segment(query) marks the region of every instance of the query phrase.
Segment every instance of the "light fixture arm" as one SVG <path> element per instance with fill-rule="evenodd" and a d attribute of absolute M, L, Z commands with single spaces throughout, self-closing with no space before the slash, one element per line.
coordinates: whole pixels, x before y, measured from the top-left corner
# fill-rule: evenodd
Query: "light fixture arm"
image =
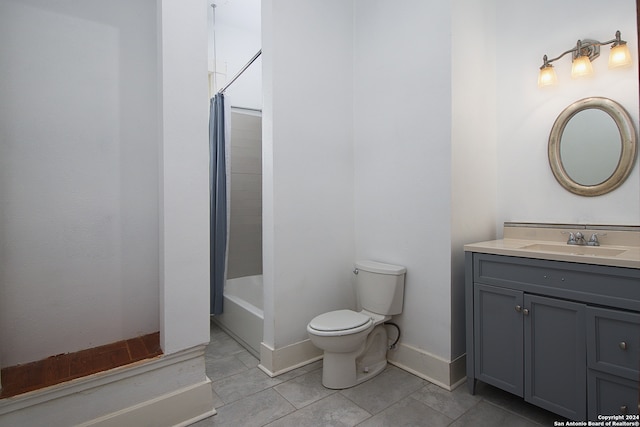
<path fill-rule="evenodd" d="M 625 44 L 627 43 L 627 42 L 621 39 L 621 34 L 619 30 L 615 32 L 615 38 L 609 41 L 605 42 L 600 42 L 599 41 L 600 45 L 605 45 L 612 44 L 612 42 L 614 46 Z"/>
<path fill-rule="evenodd" d="M 566 55 L 577 51 L 577 47 L 573 47 L 575 48 L 568 50 L 564 52 L 560 55 L 552 59 L 547 59 L 547 55 L 543 55 L 543 65 L 541 68 L 547 67 L 549 64 L 560 59 Z"/>
<path fill-rule="evenodd" d="M 582 40 L 578 40 L 575 47 L 564 52 L 558 56 L 552 59 L 548 59 L 547 55 L 543 55 L 543 64 L 541 69 L 549 66 L 553 62 L 558 60 L 571 52 L 574 60 L 578 56 L 588 56 L 591 61 L 599 56 L 600 46 L 612 44 L 615 46 L 626 44 L 627 42 L 621 39 L 621 34 L 619 30 L 615 34 L 615 38 L 611 40 L 604 42 L 588 39 Z"/>

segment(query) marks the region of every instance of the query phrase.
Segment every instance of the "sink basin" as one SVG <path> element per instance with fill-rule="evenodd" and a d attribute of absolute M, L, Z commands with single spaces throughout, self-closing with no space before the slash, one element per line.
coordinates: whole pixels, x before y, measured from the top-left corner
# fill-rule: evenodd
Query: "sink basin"
<path fill-rule="evenodd" d="M 532 244 L 521 247 L 521 249 L 544 252 L 550 252 L 576 255 L 597 256 L 604 256 L 611 257 L 616 256 L 626 251 L 625 249 L 608 248 L 600 246 L 590 246 L 568 245 L 544 244 Z"/>

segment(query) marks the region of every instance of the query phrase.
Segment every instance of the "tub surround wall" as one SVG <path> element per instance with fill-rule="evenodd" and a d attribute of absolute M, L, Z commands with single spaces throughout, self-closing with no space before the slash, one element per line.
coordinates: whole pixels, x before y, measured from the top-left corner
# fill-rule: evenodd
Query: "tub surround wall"
<path fill-rule="evenodd" d="M 262 131 L 260 115 L 246 113 L 232 110 L 231 117 L 231 140 L 230 191 L 229 246 L 227 266 L 227 275 L 228 279 L 262 274 L 262 192 L 261 137 Z"/>

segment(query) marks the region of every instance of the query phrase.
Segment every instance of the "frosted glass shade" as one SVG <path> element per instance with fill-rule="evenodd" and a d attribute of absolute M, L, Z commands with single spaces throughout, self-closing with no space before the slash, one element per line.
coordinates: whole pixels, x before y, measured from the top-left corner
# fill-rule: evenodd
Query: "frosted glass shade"
<path fill-rule="evenodd" d="M 552 65 L 548 65 L 548 66 L 541 68 L 539 73 L 538 80 L 538 87 L 542 88 L 542 87 L 555 85 L 557 82 L 557 76 L 554 69 Z"/>
<path fill-rule="evenodd" d="M 588 56 L 579 56 L 573 60 L 571 75 L 573 79 L 574 78 L 587 77 L 593 75 L 593 70 L 591 62 Z"/>
<path fill-rule="evenodd" d="M 630 52 L 626 43 L 624 43 L 612 47 L 610 52 L 608 66 L 610 69 L 613 68 L 623 67 L 631 65 L 632 61 Z"/>

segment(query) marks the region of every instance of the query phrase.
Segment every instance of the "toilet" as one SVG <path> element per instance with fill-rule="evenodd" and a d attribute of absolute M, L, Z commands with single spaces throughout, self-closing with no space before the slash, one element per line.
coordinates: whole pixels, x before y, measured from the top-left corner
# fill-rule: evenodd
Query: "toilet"
<path fill-rule="evenodd" d="M 309 322 L 307 330 L 311 342 L 317 347 L 324 351 L 323 372 L 322 382 L 325 387 L 332 389 L 342 389 L 352 387 L 377 375 L 386 367 L 387 361 L 388 339 L 384 322 L 390 320 L 392 315 L 401 314 L 403 306 L 405 267 L 372 261 L 360 261 L 355 264 L 354 273 L 356 277 L 356 292 L 361 303 L 362 310 L 358 312 L 350 310 L 337 310 L 318 315 Z"/>

